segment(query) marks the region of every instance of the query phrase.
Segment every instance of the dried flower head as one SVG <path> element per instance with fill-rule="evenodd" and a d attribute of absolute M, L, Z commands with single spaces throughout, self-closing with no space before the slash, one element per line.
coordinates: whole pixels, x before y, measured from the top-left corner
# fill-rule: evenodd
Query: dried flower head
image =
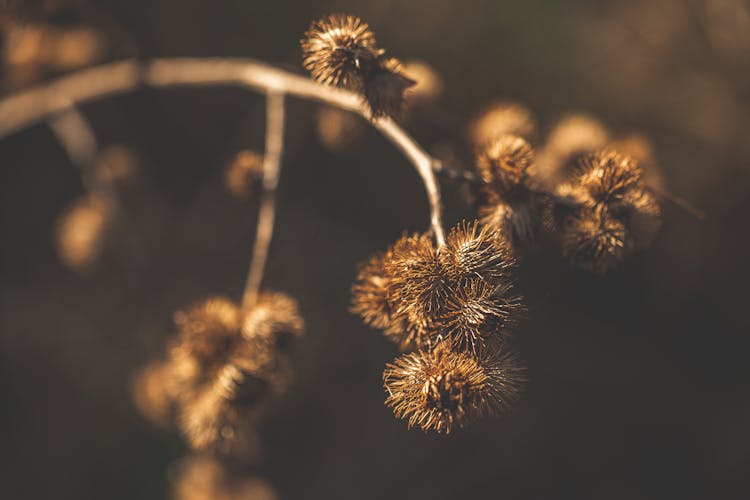
<path fill-rule="evenodd" d="M 660 188 L 664 183 L 664 181 L 661 169 L 657 160 L 653 145 L 647 137 L 639 134 L 631 134 L 611 142 L 607 145 L 607 149 L 615 151 L 623 155 L 631 157 L 639 164 L 643 171 L 643 178 L 646 186 Z"/>
<path fill-rule="evenodd" d="M 63 214 L 57 222 L 56 233 L 57 250 L 62 263 L 72 270 L 80 272 L 89 270 L 97 263 L 103 252 L 115 222 L 115 211 L 113 205 L 98 197 L 92 196 L 86 196 L 75 201 Z"/>
<path fill-rule="evenodd" d="M 239 471 L 235 471 L 214 458 L 203 455 L 192 455 L 180 461 L 170 477 L 172 484 L 172 499 L 180 500 L 274 500 L 278 498 L 272 486 L 266 481 L 257 477 L 248 477 Z"/>
<path fill-rule="evenodd" d="M 502 334 L 521 310 L 520 299 L 513 291 L 511 272 L 515 264 L 509 250 L 493 232 L 475 223 L 456 226 L 449 234 L 445 246 L 438 252 L 429 236 L 423 235 L 404 236 L 384 253 L 375 256 L 361 268 L 354 286 L 352 311 L 360 314 L 368 325 L 384 329 L 385 335 L 405 349 L 415 346 L 429 346 L 447 337 L 457 345 L 464 345 L 473 349 L 484 343 L 490 337 Z"/>
<path fill-rule="evenodd" d="M 501 101 L 491 104 L 472 120 L 469 126 L 469 140 L 476 147 L 481 147 L 496 137 L 509 134 L 519 136 L 529 140 L 535 135 L 537 126 L 532 114 L 528 109 L 518 103 Z"/>
<path fill-rule="evenodd" d="M 476 168 L 482 182 L 479 187 L 481 198 L 479 211 L 482 223 L 492 228 L 518 252 L 522 249 L 530 247 L 536 239 L 541 229 L 546 200 L 541 196 L 536 188 L 539 184 L 533 147 L 524 139 L 515 135 L 502 135 L 496 137 L 477 150 L 476 161 Z"/>
<path fill-rule="evenodd" d="M 481 187 L 485 199 L 489 202 L 503 201 L 510 202 L 515 195 L 527 188 L 531 178 L 535 173 L 535 163 L 534 152 L 530 144 L 520 136 L 512 135 L 502 135 L 496 137 L 477 150 L 476 161 L 477 172 L 483 183 Z"/>
<path fill-rule="evenodd" d="M 343 87 L 361 93 L 370 108 L 373 118 L 398 114 L 403 107 L 405 90 L 412 86 L 415 82 L 403 75 L 399 62 L 395 58 L 385 57 L 385 51 L 377 47 L 375 38 L 367 23 L 353 16 L 335 14 L 312 23 L 301 42 L 303 54 L 303 66 L 310 72 L 313 79 L 324 84 Z"/>
<path fill-rule="evenodd" d="M 404 107 L 406 100 L 405 92 L 416 83 L 412 80 L 403 75 L 400 63 L 397 59 L 380 57 L 378 65 L 372 68 L 366 74 L 364 80 L 364 97 L 371 111 L 373 118 L 398 115 Z"/>
<path fill-rule="evenodd" d="M 263 175 L 263 155 L 253 150 L 241 150 L 235 156 L 226 166 L 224 180 L 226 189 L 230 192 L 232 196 L 240 200 L 246 200 L 251 197 L 259 182 Z"/>
<path fill-rule="evenodd" d="M 222 366 L 226 360 L 231 354 L 239 339 L 239 330 L 241 318 L 239 306 L 228 298 L 217 296 L 202 300 L 194 304 L 184 311 L 177 312 L 174 317 L 175 322 L 178 327 L 178 335 L 175 343 L 172 347 L 173 356 L 179 354 L 197 362 L 201 375 L 210 378 L 215 370 Z"/>
<path fill-rule="evenodd" d="M 359 117 L 352 113 L 330 106 L 321 106 L 316 113 L 316 118 L 315 122 L 317 135 L 322 145 L 332 152 L 337 154 L 341 154 L 351 150 L 363 140 L 366 132 L 365 124 Z"/>
<path fill-rule="evenodd" d="M 267 345 L 280 352 L 285 351 L 289 346 L 291 340 L 302 336 L 305 327 L 303 318 L 300 314 L 297 301 L 285 294 L 274 292 L 265 292 L 260 294 L 257 300 L 249 309 L 245 311 L 241 329 L 243 337 L 249 340 Z"/>
<path fill-rule="evenodd" d="M 378 58 L 385 52 L 378 48 L 375 37 L 368 24 L 355 16 L 338 14 L 334 14 L 313 22 L 301 41 L 304 68 L 310 72 L 313 79 L 324 84 L 359 90 L 363 88 L 363 72 L 369 72 L 371 67 L 379 65 Z"/>
<path fill-rule="evenodd" d="M 514 203 L 508 203 L 501 201 L 479 207 L 480 222 L 495 231 L 501 240 L 509 242 L 516 255 L 521 255 L 524 250 L 530 248 L 538 238 L 542 229 L 547 205 L 544 199 L 534 193 L 530 193 L 527 197 Z"/>
<path fill-rule="evenodd" d="M 582 157 L 575 174 L 565 183 L 558 187 L 558 193 L 576 202 L 573 209 L 563 209 L 558 216 L 564 254 L 577 265 L 603 273 L 615 267 L 627 254 L 650 245 L 660 226 L 660 206 L 644 184 L 642 170 L 633 159 L 610 150 L 602 150 Z"/>
<path fill-rule="evenodd" d="M 212 449 L 223 455 L 229 455 L 251 459 L 258 451 L 258 441 L 255 429 L 255 423 L 257 419 L 257 404 L 268 392 L 268 381 L 264 377 L 267 372 L 264 367 L 257 366 L 257 377 L 249 371 L 238 368 L 234 363 L 227 363 L 218 373 L 213 382 L 207 384 L 199 389 L 195 394 L 183 399 L 180 409 L 178 424 L 182 433 L 191 447 L 199 450 Z"/>
<path fill-rule="evenodd" d="M 539 166 L 542 177 L 552 184 L 565 178 L 575 167 L 576 161 L 582 156 L 604 147 L 609 141 L 609 133 L 604 125 L 598 119 L 585 115 L 570 115 L 560 120 L 550 131 L 539 158 Z"/>
<path fill-rule="evenodd" d="M 403 355 L 387 366 L 383 376 L 385 388 L 388 394 L 386 405 L 392 408 L 396 417 L 406 420 L 410 428 L 416 426 L 425 430 L 448 434 L 481 417 L 498 415 L 516 401 L 523 378 L 521 369 L 511 355 L 497 351 L 485 351 L 476 356 L 461 352 L 451 351 L 446 343 L 441 343 L 432 350 Z"/>
<path fill-rule="evenodd" d="M 606 211 L 587 208 L 578 211 L 566 218 L 561 233 L 561 238 L 563 255 L 580 268 L 603 274 L 616 267 L 633 248 L 633 244 L 626 228 L 622 222 L 609 215 Z"/>
<path fill-rule="evenodd" d="M 210 449 L 223 455 L 248 458 L 257 455 L 257 438 L 254 427 L 257 416 L 268 396 L 282 394 L 292 381 L 291 369 L 285 354 L 290 338 L 301 336 L 304 324 L 294 300 L 281 293 L 263 292 L 252 306 L 243 309 L 226 297 L 213 297 L 202 300 L 174 316 L 179 331 L 168 352 L 167 370 L 159 372 L 162 384 L 148 394 L 149 399 L 142 395 L 151 380 L 151 376 L 143 378 L 140 400 L 148 400 L 148 405 L 158 407 L 158 402 L 150 401 L 161 396 L 163 405 L 176 415 L 178 427 L 192 448 L 199 449 Z"/>

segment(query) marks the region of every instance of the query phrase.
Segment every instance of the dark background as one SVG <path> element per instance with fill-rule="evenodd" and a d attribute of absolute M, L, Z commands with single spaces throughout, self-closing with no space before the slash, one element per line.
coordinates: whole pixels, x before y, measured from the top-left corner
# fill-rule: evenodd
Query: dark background
<path fill-rule="evenodd" d="M 86 3 L 82 19 L 114 35 L 107 60 L 130 56 L 247 56 L 295 68 L 300 66 L 298 40 L 312 18 L 341 9 L 364 17 L 393 56 L 425 59 L 441 73 L 447 88 L 440 108 L 453 119 L 438 124 L 419 118 L 407 126 L 425 146 L 462 138 L 462 121 L 495 97 L 519 100 L 535 111 L 544 129 L 566 111 L 586 111 L 601 117 L 616 132 L 642 131 L 653 141 L 669 188 L 708 212 L 704 223 L 666 204 L 663 229 L 653 247 L 602 279 L 569 268 L 550 245 L 524 261 L 518 281 L 531 309 L 514 342 L 531 379 L 520 401 L 506 417 L 484 421 L 448 438 L 410 431 L 383 406 L 382 368 L 397 353 L 389 343 L 346 311 L 356 263 L 393 242 L 404 231 L 426 228 L 427 207 L 421 184 L 404 157 L 372 130 L 361 148 L 339 157 L 319 146 L 313 128 L 314 104 L 290 102 L 288 140 L 281 182 L 277 228 L 265 284 L 298 297 L 309 329 L 294 356 L 298 383 L 273 409 L 261 428 L 266 454 L 260 470 L 286 499 L 449 499 L 480 498 L 665 499 L 748 498 L 750 494 L 750 315 L 748 311 L 750 184 L 750 6 L 741 0 L 529 1 L 291 1 L 112 0 Z M 106 260 L 96 272 L 81 277 L 61 267 L 53 246 L 53 224 L 64 207 L 83 192 L 79 176 L 44 124 L 0 140 L 0 498 L 164 498 L 168 493 L 167 469 L 187 451 L 175 433 L 153 428 L 136 413 L 130 398 L 130 380 L 135 369 L 162 353 L 174 310 L 207 294 L 241 295 L 253 237 L 256 207 L 230 199 L 222 187 L 223 164 L 240 148 L 263 146 L 263 99 L 237 89 L 143 91 L 83 105 L 101 144 L 127 143 L 144 159 L 144 178 L 131 206 L 130 248 Z M 455 185 L 445 183 L 448 226 L 471 214 Z"/>

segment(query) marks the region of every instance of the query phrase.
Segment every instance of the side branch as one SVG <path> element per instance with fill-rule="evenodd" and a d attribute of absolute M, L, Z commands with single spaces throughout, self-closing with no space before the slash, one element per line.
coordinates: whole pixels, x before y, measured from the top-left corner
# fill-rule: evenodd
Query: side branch
<path fill-rule="evenodd" d="M 328 104 L 341 109 L 356 113 L 370 120 L 370 111 L 358 94 L 341 89 L 321 85 L 305 77 L 251 59 L 202 59 L 177 58 L 173 59 L 157 59 L 142 64 L 135 60 L 128 60 L 81 71 L 0 100 L 0 137 L 30 125 L 66 108 L 59 98 L 64 95 L 66 101 L 74 105 L 113 94 L 135 90 L 143 83 L 155 87 L 186 86 L 238 85 L 264 93 L 281 93 Z M 439 248 L 444 244 L 440 189 L 433 170 L 433 159 L 392 119 L 385 117 L 370 122 L 408 158 L 422 179 L 430 203 L 431 225 Z"/>
<path fill-rule="evenodd" d="M 243 307 L 247 307 L 256 302 L 262 282 L 265 266 L 274 228 L 276 193 L 279 179 L 283 149 L 285 121 L 285 97 L 283 93 L 271 90 L 267 95 L 266 128 L 265 134 L 266 140 L 263 169 L 262 191 L 253 253 L 242 301 Z"/>

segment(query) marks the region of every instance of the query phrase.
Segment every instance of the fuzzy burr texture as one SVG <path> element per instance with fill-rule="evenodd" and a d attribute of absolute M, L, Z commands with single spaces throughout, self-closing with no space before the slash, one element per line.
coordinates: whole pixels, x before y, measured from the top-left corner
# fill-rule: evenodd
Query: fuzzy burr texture
<path fill-rule="evenodd" d="M 463 352 L 454 352 L 445 343 L 437 345 L 433 350 L 425 350 L 403 355 L 387 366 L 383 376 L 387 395 L 386 405 L 392 408 L 396 416 L 408 422 L 409 427 L 419 427 L 426 431 L 448 434 L 479 418 L 496 415 L 507 409 L 517 398 L 523 379 L 523 372 L 512 356 L 496 350 L 483 351 L 476 356 Z"/>
<path fill-rule="evenodd" d="M 535 154 L 531 145 L 522 137 L 514 135 L 502 135 L 496 137 L 477 150 L 476 159 L 476 170 L 482 182 L 479 187 L 481 203 L 479 209 L 482 223 L 495 229 L 497 233 L 510 242 L 517 253 L 533 244 L 541 230 L 545 204 L 546 200 L 539 194 L 538 187 L 542 184 L 538 179 Z"/>
<path fill-rule="evenodd" d="M 349 15 L 333 14 L 312 23 L 301 41 L 304 68 L 309 71 L 313 79 L 323 84 L 341 87 L 360 93 L 369 107 L 373 118 L 397 115 L 404 107 L 406 90 L 414 85 L 414 81 L 404 75 L 398 60 L 385 55 L 385 51 L 377 47 L 377 43 L 369 25 L 360 19 Z"/>
<path fill-rule="evenodd" d="M 262 292 L 255 303 L 244 310 L 226 297 L 209 297 L 174 315 L 178 332 L 168 348 L 166 361 L 155 366 L 169 369 L 147 369 L 137 380 L 134 395 L 141 411 L 153 420 L 172 418 L 192 449 L 211 450 L 224 456 L 251 458 L 257 454 L 256 420 L 268 397 L 283 394 L 291 382 L 293 375 L 286 355 L 291 339 L 300 337 L 304 331 L 304 323 L 299 313 L 296 301 L 282 293 Z"/>
<path fill-rule="evenodd" d="M 343 87 L 357 90 L 362 88 L 362 74 L 363 68 L 377 65 L 377 59 L 385 52 L 378 48 L 374 34 L 367 23 L 356 17 L 348 15 L 334 14 L 313 22 L 301 41 L 304 68 L 309 71 L 313 79 L 323 84 Z"/>
<path fill-rule="evenodd" d="M 384 330 L 385 335 L 403 349 L 430 346 L 447 337 L 455 345 L 474 350 L 494 336 L 506 335 L 522 309 L 520 297 L 514 291 L 512 273 L 515 263 L 509 251 L 493 231 L 475 223 L 458 225 L 448 235 L 445 247 L 437 251 L 429 236 L 423 235 L 404 236 L 384 253 L 375 256 L 361 268 L 353 288 L 352 311 L 358 313 L 368 325 Z"/>
<path fill-rule="evenodd" d="M 661 225 L 659 204 L 644 184 L 642 170 L 633 159 L 610 150 L 602 150 L 582 158 L 574 175 L 565 183 L 558 187 L 558 193 L 574 201 L 575 207 L 564 210 L 556 216 L 561 236 L 563 253 L 571 262 L 583 268 L 603 274 L 617 266 L 628 254 L 646 247 L 652 243 Z"/>

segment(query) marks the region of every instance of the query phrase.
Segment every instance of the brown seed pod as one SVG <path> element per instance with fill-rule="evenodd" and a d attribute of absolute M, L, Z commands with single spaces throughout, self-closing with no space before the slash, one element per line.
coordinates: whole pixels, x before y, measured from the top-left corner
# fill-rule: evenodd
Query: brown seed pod
<path fill-rule="evenodd" d="M 385 335 L 404 349 L 431 345 L 445 338 L 474 347 L 474 341 L 500 332 L 495 330 L 511 325 L 511 320 L 520 310 L 520 298 L 513 293 L 511 272 L 515 264 L 507 247 L 494 232 L 475 223 L 458 225 L 448 235 L 445 246 L 438 253 L 429 235 L 404 236 L 382 255 L 377 255 L 362 267 L 353 289 L 353 311 L 361 315 L 368 325 L 384 329 Z M 458 319 L 458 301 L 463 300 L 482 300 L 487 319 L 483 332 L 467 332 L 471 321 Z M 494 312 L 494 328 L 490 328 L 490 314 Z M 477 280 L 484 281 L 487 286 L 475 284 Z M 481 291 L 482 297 L 474 297 L 473 293 Z"/>
<path fill-rule="evenodd" d="M 520 297 L 514 294 L 512 285 L 509 281 L 492 284 L 483 279 L 475 278 L 462 283 L 452 295 L 448 296 L 441 310 L 440 323 L 443 329 L 439 334 L 443 337 L 449 339 L 456 348 L 475 352 L 491 341 L 510 334 L 510 327 L 515 323 L 522 308 Z"/>
<path fill-rule="evenodd" d="M 385 52 L 377 47 L 376 39 L 368 24 L 353 15 L 334 14 L 313 22 L 301 41 L 304 68 L 310 72 L 313 79 L 324 84 L 349 88 L 353 90 L 362 90 L 364 86 L 363 76 L 380 63 L 376 60 Z"/>
<path fill-rule="evenodd" d="M 509 354 L 496 351 L 483 351 L 476 357 L 463 352 L 452 352 L 447 344 L 440 343 L 431 351 L 421 351 L 401 356 L 387 366 L 383 376 L 385 388 L 388 394 L 386 405 L 392 408 L 396 417 L 406 420 L 410 428 L 416 426 L 426 431 L 448 434 L 481 417 L 497 415 L 506 409 L 516 400 L 523 379 L 522 370 Z"/>
<path fill-rule="evenodd" d="M 403 109 L 406 101 L 406 91 L 416 83 L 403 74 L 398 60 L 394 58 L 386 58 L 380 57 L 377 64 L 364 73 L 364 96 L 374 118 L 399 115 Z"/>
<path fill-rule="evenodd" d="M 650 187 L 661 188 L 664 183 L 663 175 L 652 144 L 648 138 L 639 134 L 631 134 L 611 142 L 607 145 L 607 149 L 615 151 L 623 155 L 633 158 L 641 167 L 643 171 L 643 178 L 646 185 Z"/>
<path fill-rule="evenodd" d="M 257 443 L 254 426 L 257 419 L 258 401 L 269 392 L 269 384 L 266 378 L 268 371 L 266 366 L 256 366 L 257 374 L 239 367 L 234 363 L 228 363 L 218 373 L 212 382 L 206 384 L 189 397 L 183 397 L 178 422 L 179 428 L 191 447 L 198 450 L 211 449 L 223 455 L 251 457 L 258 452 L 252 445 Z"/>
<path fill-rule="evenodd" d="M 448 274 L 454 279 L 463 279 L 475 277 L 481 277 L 489 282 L 504 281 L 510 281 L 517 264 L 509 247 L 490 227 L 480 225 L 477 221 L 469 223 L 464 222 L 452 228 L 446 239 L 445 252 L 440 254 L 441 260 L 447 269 Z"/>
<path fill-rule="evenodd" d="M 281 352 L 285 351 L 289 346 L 291 339 L 303 336 L 305 326 L 303 318 L 300 314 L 297 301 L 285 294 L 276 292 L 265 292 L 260 294 L 256 302 L 245 311 L 241 329 L 244 338 L 257 343 L 263 344 L 276 351 Z"/>
<path fill-rule="evenodd" d="M 388 279 L 384 266 L 384 261 L 388 254 L 377 253 L 366 262 L 360 266 L 356 279 L 352 287 L 352 297 L 351 312 L 360 315 L 368 326 L 379 329 L 385 329 L 391 325 L 391 311 L 388 301 L 387 291 Z"/>
<path fill-rule="evenodd" d="M 197 361 L 201 374 L 210 377 L 215 370 L 222 365 L 229 356 L 239 340 L 239 329 L 241 320 L 239 307 L 234 302 L 227 298 L 217 296 L 199 301 L 184 311 L 180 311 L 175 314 L 174 319 L 178 327 L 178 333 L 176 342 L 172 347 L 173 355 L 179 354 Z"/>
<path fill-rule="evenodd" d="M 500 101 L 490 105 L 474 118 L 469 125 L 469 141 L 476 147 L 481 147 L 495 138 L 504 135 L 513 135 L 522 137 L 530 141 L 536 133 L 536 123 L 530 111 L 519 103 L 504 101 Z"/>
<path fill-rule="evenodd" d="M 521 254 L 523 249 L 531 247 L 540 232 L 545 209 L 546 200 L 538 191 L 539 184 L 533 147 L 524 139 L 514 135 L 503 135 L 496 137 L 477 150 L 476 167 L 482 182 L 479 187 L 482 201 L 479 210 L 482 223 L 492 228 L 503 238 L 510 243 L 516 253 Z"/>
<path fill-rule="evenodd" d="M 651 244 L 660 226 L 660 207 L 643 182 L 641 169 L 633 159 L 610 150 L 602 150 L 586 156 L 580 160 L 578 169 L 568 182 L 558 187 L 558 193 L 574 201 L 574 208 L 562 208 L 556 216 L 561 233 L 564 254 L 576 265 L 604 274 L 617 265 L 626 255 Z"/>
<path fill-rule="evenodd" d="M 303 54 L 303 65 L 310 73 L 313 79 L 323 84 L 344 87 L 362 94 L 371 111 L 372 118 L 396 115 L 403 109 L 405 90 L 414 85 L 414 81 L 403 75 L 399 62 L 393 58 L 386 57 L 384 50 L 378 48 L 374 35 L 367 24 L 357 17 L 335 14 L 312 23 L 301 42 Z"/>
<path fill-rule="evenodd" d="M 101 257 L 114 226 L 116 213 L 112 204 L 96 196 L 86 196 L 75 201 L 63 214 L 57 222 L 56 233 L 57 237 L 56 241 L 58 254 L 63 264 L 76 272 L 84 272 L 93 268 Z"/>
<path fill-rule="evenodd" d="M 521 197 L 527 189 L 528 185 L 535 174 L 535 163 L 534 152 L 530 144 L 521 137 L 513 135 L 502 135 L 493 139 L 477 150 L 476 159 L 476 166 L 479 176 L 483 182 L 480 189 L 486 202 L 493 203 L 498 201 L 513 202 L 515 198 Z"/>
<path fill-rule="evenodd" d="M 519 256 L 524 249 L 531 247 L 538 237 L 543 225 L 546 204 L 543 199 L 537 196 L 531 195 L 524 200 L 511 204 L 499 201 L 494 204 L 484 205 L 479 207 L 480 222 L 497 233 L 501 240 L 509 242 L 514 251 Z"/>
<path fill-rule="evenodd" d="M 615 268 L 633 248 L 633 243 L 624 224 L 620 221 L 608 215 L 606 211 L 585 208 L 566 218 L 562 230 L 561 239 L 563 255 L 575 265 L 583 269 L 603 274 Z"/>
<path fill-rule="evenodd" d="M 241 200 L 246 200 L 250 198 L 258 186 L 263 176 L 263 155 L 253 150 L 242 150 L 236 154 L 234 158 L 228 163 L 225 169 L 224 182 L 226 188 L 234 198 Z"/>

